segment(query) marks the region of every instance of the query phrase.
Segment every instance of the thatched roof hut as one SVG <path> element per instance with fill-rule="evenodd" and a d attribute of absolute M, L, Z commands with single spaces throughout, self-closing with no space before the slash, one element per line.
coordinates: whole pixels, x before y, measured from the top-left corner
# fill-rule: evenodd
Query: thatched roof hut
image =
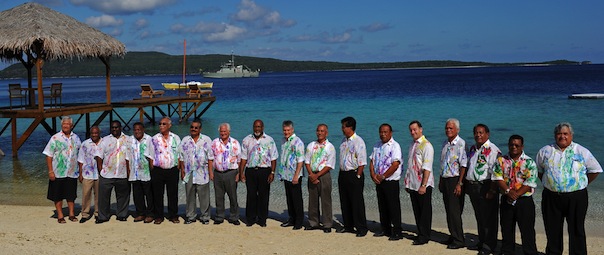
<path fill-rule="evenodd" d="M 41 74 L 41 67 L 45 60 L 76 58 L 99 58 L 105 63 L 107 72 L 107 103 L 110 104 L 109 60 L 110 56 L 124 56 L 126 52 L 124 44 L 112 37 L 73 18 L 36 3 L 26 3 L 0 13 L 0 60 L 6 60 L 17 59 L 23 63 L 28 70 L 29 85 L 31 89 L 31 67 L 37 65 L 39 108 L 43 109 Z M 27 60 L 23 60 L 24 56 L 27 56 Z"/>

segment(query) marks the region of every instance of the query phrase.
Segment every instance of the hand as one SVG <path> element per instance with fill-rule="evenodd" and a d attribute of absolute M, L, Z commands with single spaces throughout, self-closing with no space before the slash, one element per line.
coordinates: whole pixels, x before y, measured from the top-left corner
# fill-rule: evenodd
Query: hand
<path fill-rule="evenodd" d="M 511 199 L 512 201 L 516 200 L 520 197 L 517 191 L 515 190 L 510 190 L 507 195 L 507 197 Z"/>
<path fill-rule="evenodd" d="M 274 179 L 274 173 L 270 172 L 272 173 L 269 173 L 267 182 L 270 184 Z"/>
<path fill-rule="evenodd" d="M 83 176 L 81 174 L 78 178 L 78 179 L 81 184 L 83 180 Z"/>
<path fill-rule="evenodd" d="M 299 181 L 299 177 L 298 176 L 294 176 L 292 180 L 292 184 L 297 185 Z"/>
<path fill-rule="evenodd" d="M 319 182 L 314 182 L 318 180 L 318 178 L 317 174 L 313 173 L 310 173 L 309 176 L 309 181 L 310 179 L 311 183 L 315 184 Z"/>
<path fill-rule="evenodd" d="M 463 196 L 462 191 L 462 186 L 458 184 L 457 184 L 454 190 L 454 195 L 458 197 L 460 197 L 462 194 Z"/>
<path fill-rule="evenodd" d="M 379 180 L 379 175 L 375 174 L 377 175 L 373 175 L 372 178 L 373 181 L 376 185 L 381 183 L 380 178 Z"/>
<path fill-rule="evenodd" d="M 239 174 L 236 174 L 235 178 L 235 182 L 239 182 L 240 181 Z M 245 181 L 243 180 L 242 180 L 243 182 Z"/>
<path fill-rule="evenodd" d="M 419 190 L 418 188 L 418 194 L 423 195 L 427 192 L 426 191 L 427 187 L 423 186 L 420 186 Z"/>
<path fill-rule="evenodd" d="M 55 181 L 56 178 L 54 172 L 49 172 L 49 177 L 50 181 Z"/>

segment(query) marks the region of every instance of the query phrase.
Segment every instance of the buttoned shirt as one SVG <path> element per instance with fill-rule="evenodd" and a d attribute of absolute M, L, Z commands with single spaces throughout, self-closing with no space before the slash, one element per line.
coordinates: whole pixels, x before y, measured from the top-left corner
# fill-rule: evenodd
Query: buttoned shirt
<path fill-rule="evenodd" d="M 536 158 L 538 171 L 542 174 L 542 182 L 544 187 L 551 191 L 565 193 L 581 190 L 586 188 L 588 184 L 588 178 L 587 174 L 594 173 L 602 173 L 602 168 L 599 163 L 589 150 L 576 143 L 572 142 L 563 152 L 555 143 L 545 146 L 539 150 Z"/>
<path fill-rule="evenodd" d="M 305 154 L 305 164 L 309 164 L 312 172 L 318 172 L 327 167 L 334 169 L 336 161 L 336 155 L 335 147 L 327 139 L 321 143 L 314 141 L 308 144 Z"/>
<path fill-rule="evenodd" d="M 366 146 L 363 139 L 355 133 L 350 137 L 344 137 L 340 145 L 340 171 L 349 171 L 358 169 L 361 166 L 367 165 L 367 157 Z"/>
<path fill-rule="evenodd" d="M 304 154 L 304 144 L 301 139 L 294 134 L 293 134 L 288 138 L 283 137 L 281 144 L 281 154 L 280 163 L 277 170 L 278 178 L 282 180 L 292 182 L 296 171 L 298 162 L 303 164 L 305 155 Z M 301 167 L 298 177 L 303 176 L 303 172 Z"/>
<path fill-rule="evenodd" d="M 68 138 L 63 132 L 59 132 L 52 136 L 43 151 L 43 154 L 52 158 L 52 168 L 56 178 L 79 178 L 79 173 L 77 159 L 78 154 L 81 144 L 81 140 L 75 133 L 71 132 Z"/>
<path fill-rule="evenodd" d="M 404 182 L 406 188 L 416 191 L 421 187 L 422 183 L 424 170 L 430 171 L 426 185 L 433 187 L 434 183 L 432 171 L 432 167 L 434 154 L 434 149 L 430 142 L 423 135 L 421 137 L 411 143 L 409 147 L 409 153 L 407 167 Z"/>
<path fill-rule="evenodd" d="M 232 169 L 238 169 L 241 155 L 241 147 L 239 143 L 235 138 L 229 137 L 226 144 L 219 138 L 213 139 L 211 147 L 214 158 L 213 164 L 215 170 L 223 172 Z"/>
<path fill-rule="evenodd" d="M 189 135 L 183 138 L 179 146 L 179 160 L 183 162 L 185 175 L 183 181 L 188 182 L 192 175 L 192 184 L 205 184 L 209 183 L 209 170 L 208 161 L 214 159 L 214 157 L 211 148 L 212 141 L 208 136 L 201 134 L 196 141 Z"/>
<path fill-rule="evenodd" d="M 457 136 L 450 142 L 447 140 L 444 141 L 441 148 L 441 156 L 440 160 L 441 166 L 441 177 L 446 178 L 455 177 L 459 177 L 461 167 L 467 167 L 466 143 L 461 137 Z"/>
<path fill-rule="evenodd" d="M 255 167 L 271 167 L 271 161 L 278 159 L 278 151 L 275 143 L 272 137 L 264 133 L 257 139 L 251 134 L 247 136 L 243 139 L 242 144 L 241 159 L 246 161 L 246 167 L 252 168 Z"/>
<path fill-rule="evenodd" d="M 375 174 L 384 175 L 394 162 L 398 162 L 400 163 L 398 167 L 393 174 L 386 178 L 385 180 L 390 181 L 396 181 L 400 180 L 402 170 L 403 166 L 402 159 L 402 152 L 399 143 L 392 138 L 388 142 L 384 143 L 382 141 L 378 141 L 373 147 L 373 151 L 369 158 L 372 160 Z"/>
<path fill-rule="evenodd" d="M 169 132 L 167 140 L 160 132 L 152 137 L 145 152 L 145 156 L 153 160 L 153 165 L 160 168 L 165 169 L 169 169 L 177 167 L 178 161 L 178 145 L 180 144 L 181 140 L 179 136 L 171 132 Z"/>
<path fill-rule="evenodd" d="M 131 136 L 130 141 L 130 172 L 129 181 L 151 181 L 149 163 L 145 153 L 147 151 L 149 142 L 151 140 L 151 136 L 144 134 L 140 141 L 133 136 Z"/>
<path fill-rule="evenodd" d="M 125 135 L 122 132 L 119 137 L 114 137 L 111 133 L 103 138 L 100 144 L 101 152 L 95 155 L 103 159 L 102 169 L 100 175 L 105 178 L 128 178 L 127 165 L 129 160 L 130 154 L 129 136 Z"/>
<path fill-rule="evenodd" d="M 472 146 L 468 154 L 468 167 L 466 177 L 467 180 L 472 181 L 479 181 L 490 180 L 494 168 L 497 163 L 497 158 L 501 156 L 501 152 L 498 147 L 494 144 L 488 140 L 479 148 L 475 145 Z"/>
<path fill-rule="evenodd" d="M 512 158 L 508 154 L 498 158 L 498 162 L 495 166 L 491 180 L 501 180 L 505 182 L 508 187 L 514 190 L 517 190 L 524 185 L 532 188 L 530 190 L 521 196 L 531 196 L 534 192 L 534 190 L 537 186 L 537 168 L 534 160 L 523 152 L 517 161 Z"/>
<path fill-rule="evenodd" d="M 103 138 L 100 138 L 98 144 L 93 142 L 90 138 L 83 142 L 79 151 L 78 156 L 78 162 L 82 164 L 82 177 L 85 179 L 94 180 L 98 180 L 98 171 L 97 164 L 95 156 L 102 152 L 100 144 Z"/>

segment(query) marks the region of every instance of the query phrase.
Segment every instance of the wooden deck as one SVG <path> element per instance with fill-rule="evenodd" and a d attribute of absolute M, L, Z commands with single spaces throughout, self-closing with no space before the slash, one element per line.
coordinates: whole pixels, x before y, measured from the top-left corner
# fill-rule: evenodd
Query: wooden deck
<path fill-rule="evenodd" d="M 167 116 L 172 118 L 177 115 L 179 121 L 187 120 L 191 117 L 200 118 L 216 100 L 215 96 L 204 96 L 199 98 L 195 97 L 172 97 L 140 98 L 119 102 L 114 102 L 110 104 L 102 103 L 78 104 L 61 104 L 56 107 L 41 109 L 35 108 L 31 109 L 25 108 L 18 109 L 14 107 L 12 109 L 4 108 L 0 108 L 0 119 L 5 118 L 9 120 L 0 130 L 0 137 L 11 125 L 12 149 L 12 154 L 15 159 L 18 155 L 18 149 L 26 142 L 29 137 L 38 126 L 42 125 L 50 135 L 54 135 L 61 128 L 56 124 L 60 122 L 60 117 L 70 115 L 79 115 L 79 118 L 74 118 L 74 129 L 84 117 L 86 129 L 86 137 L 89 137 L 89 130 L 91 126 L 98 125 L 109 115 L 109 122 L 116 118 L 122 121 L 124 130 L 130 130 L 132 121 L 138 116 L 139 121 L 144 123 L 146 118 L 150 123 L 154 124 L 157 117 Z M 32 119 L 31 123 L 24 133 L 19 136 L 17 133 L 17 119 Z M 124 108 L 137 108 L 136 112 L 131 117 L 125 116 Z M 100 113 L 96 120 L 91 122 L 90 113 Z M 50 118 L 50 123 L 46 121 Z M 207 104 L 202 108 L 205 103 Z"/>

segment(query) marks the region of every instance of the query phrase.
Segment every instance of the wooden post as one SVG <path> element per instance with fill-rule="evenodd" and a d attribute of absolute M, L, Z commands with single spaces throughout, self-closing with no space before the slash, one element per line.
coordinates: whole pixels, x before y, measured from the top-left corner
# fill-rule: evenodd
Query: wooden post
<path fill-rule="evenodd" d="M 44 61 L 39 54 L 37 57 L 36 63 L 37 73 L 38 94 L 38 110 L 43 112 L 44 108 L 44 96 L 42 78 L 42 69 L 44 62 Z"/>

